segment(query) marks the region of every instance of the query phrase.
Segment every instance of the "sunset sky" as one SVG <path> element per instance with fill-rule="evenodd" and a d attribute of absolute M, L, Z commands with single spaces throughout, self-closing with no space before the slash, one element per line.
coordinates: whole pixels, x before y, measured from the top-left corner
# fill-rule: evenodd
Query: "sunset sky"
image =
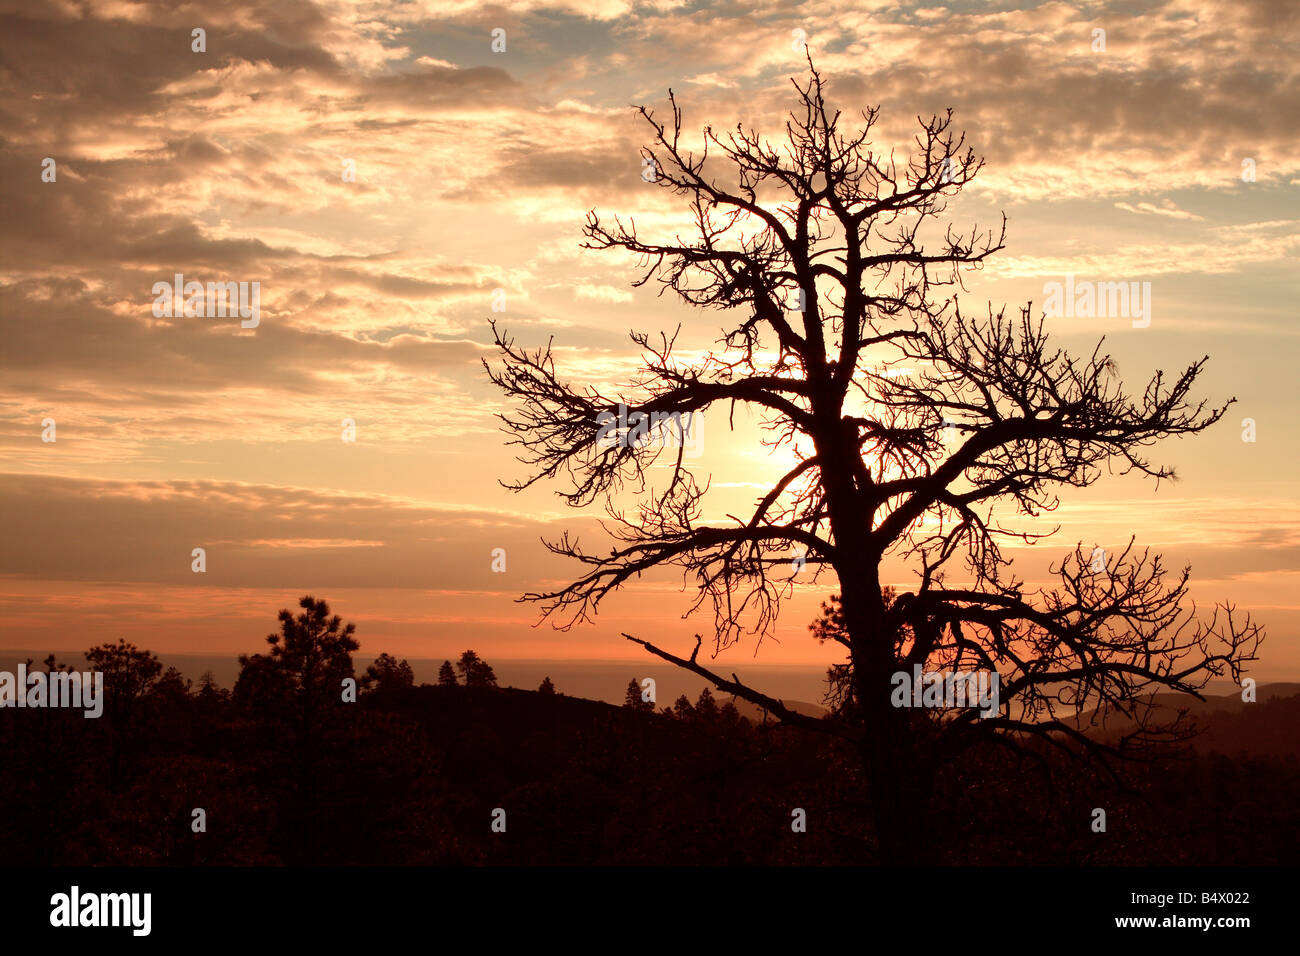
<path fill-rule="evenodd" d="M 0 590 L 6 647 L 79 650 L 120 636 L 161 653 L 257 651 L 280 609 L 311 592 L 357 625 L 363 652 L 442 658 L 472 646 L 488 659 L 639 657 L 621 630 L 685 651 L 712 618 L 681 619 L 691 597 L 678 577 L 642 581 L 605 604 L 596 625 L 555 632 L 518 595 L 566 582 L 571 566 L 544 553 L 539 538 L 592 533 L 598 513 L 567 510 L 550 485 L 514 495 L 497 482 L 524 476 L 493 416 L 504 407 L 479 363 L 490 354 L 490 317 L 529 347 L 554 339 L 562 374 L 584 382 L 626 382 L 639 357 L 627 331 L 683 329 L 679 345 L 706 350 L 727 318 L 633 287 L 634 259 L 579 248 L 586 210 L 627 217 L 662 239 L 692 226 L 684 204 L 642 181 L 639 148 L 648 137 L 631 106 L 664 107 L 669 86 L 684 107 L 686 129 L 754 124 L 775 139 L 806 64 L 794 31 L 802 30 L 839 108 L 883 107 L 878 146 L 908 146 L 917 117 L 950 108 L 987 166 L 949 213 L 956 226 L 1008 224 L 1007 248 L 968 282 L 964 305 L 1041 303 L 1047 281 L 1150 281 L 1154 314 L 1147 329 L 1122 318 L 1049 318 L 1057 344 L 1086 353 L 1103 334 L 1130 388 L 1209 354 L 1199 396 L 1239 402 L 1207 433 L 1158 445 L 1152 457 L 1179 470 L 1172 485 L 1115 477 L 1062 499 L 1057 537 L 1017 554 L 1017 570 L 1032 583 L 1072 545 L 1151 545 L 1176 569 L 1190 563 L 1197 602 L 1235 601 L 1268 627 L 1260 678 L 1300 679 L 1300 499 L 1295 478 L 1300 228 L 1300 7 L 1293 1 L 912 4 L 866 0 L 809 4 L 558 2 L 38 2 L 0 5 L 0 317 L 4 328 L 0 385 Z M 784 469 L 757 444 L 754 422 L 704 416 L 697 472 L 712 476 L 718 513 L 744 508 Z M 239 318 L 154 317 L 152 286 L 179 273 L 188 280 L 261 283 L 260 325 L 241 329 Z M 789 663 L 835 660 L 806 630 L 832 583 L 800 584 L 758 660 Z M 190 571 L 194 547 L 207 549 L 207 573 Z M 506 549 L 507 572 L 492 573 L 492 549 Z M 193 28 L 206 30 L 206 53 L 191 51 Z M 910 570 L 891 566 L 888 579 L 906 589 Z M 356 443 L 341 440 L 343 419 L 356 421 Z M 1257 441 L 1242 441 L 1242 419 L 1254 419 Z M 45 418 L 55 419 L 57 441 L 41 441 Z M 505 30 L 506 51 L 492 52 L 492 30 Z M 41 180 L 45 157 L 56 160 L 56 181 Z M 491 312 L 495 288 L 506 291 L 505 312 Z M 723 656 L 749 660 L 752 640 Z"/>

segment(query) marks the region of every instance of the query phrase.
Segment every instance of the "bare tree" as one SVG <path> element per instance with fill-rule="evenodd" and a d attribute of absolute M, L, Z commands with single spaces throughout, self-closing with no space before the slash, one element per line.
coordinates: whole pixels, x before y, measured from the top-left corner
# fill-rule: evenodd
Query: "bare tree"
<path fill-rule="evenodd" d="M 904 164 L 875 152 L 870 141 L 880 110 L 867 109 L 852 132 L 825 103 L 822 77 L 810 63 L 779 149 L 742 124 L 722 135 L 706 127 L 700 153 L 682 145 L 682 112 L 671 91 L 668 123 L 640 107 L 654 138 L 642 155 L 660 187 L 686 199 L 694 221 L 690 240 L 650 241 L 633 224 L 588 213 L 585 247 L 636 252 L 645 267 L 633 285 L 658 282 L 693 306 L 739 313 L 706 358 L 687 365 L 674 358 L 675 334 L 631 333 L 643 356 L 637 378 L 618 395 L 564 382 L 549 345 L 530 352 L 492 325 L 502 363 L 487 372 L 516 404 L 502 419 L 531 474 L 512 489 L 555 478 L 570 506 L 604 503 L 611 542 L 589 552 L 566 533 L 547 547 L 582 563 L 585 573 L 557 591 L 527 594 L 558 627 L 592 619 L 602 598 L 652 569 L 679 568 L 713 612 L 715 653 L 750 634 L 769 634 L 797 559 L 836 580 L 836 626 L 817 636 L 841 642 L 847 655 L 834 719 L 816 720 L 697 661 L 702 640 L 686 658 L 630 635 L 628 639 L 794 725 L 843 737 L 857 747 L 871 792 L 883 859 L 902 859 L 918 824 L 918 728 L 960 743 L 989 737 L 1022 752 L 1035 737 L 1074 753 L 1124 756 L 1136 743 L 1183 735 L 1182 726 L 1156 726 L 1147 704 L 1156 689 L 1195 694 L 1214 675 L 1239 676 L 1263 635 L 1226 605 L 1201 615 L 1187 597 L 1187 569 L 1170 581 L 1159 556 L 1128 545 L 1100 569 L 1080 545 L 1053 567 L 1054 586 L 1031 590 L 1012 573 L 1001 546 L 1048 536 L 1006 523 L 1053 511 L 1061 486 L 1085 487 L 1107 470 L 1172 480 L 1174 473 L 1145 457 L 1156 440 L 1203 431 L 1226 411 L 1191 397 L 1204 357 L 1174 377 L 1158 371 L 1138 394 L 1125 391 L 1102 344 L 1082 359 L 1053 346 L 1028 305 L 1011 318 L 990 306 L 973 316 L 959 307 L 962 273 L 1003 248 L 1007 218 L 996 231 L 936 229 L 948 200 L 970 183 L 984 164 L 951 128 L 952 113 L 919 120 L 914 150 Z M 624 404 L 633 423 L 739 405 L 758 410 L 768 445 L 794 447 L 800 460 L 742 516 L 718 525 L 701 521 L 705 486 L 663 442 L 607 441 L 609 413 Z M 972 710 L 927 716 L 891 705 L 892 676 L 917 664 L 931 670 L 988 669 L 1002 676 L 1000 711 L 986 720 Z M 1126 715 L 1139 729 L 1105 745 L 1086 729 L 1093 713 Z M 881 563 L 906 560 L 916 580 L 895 594 L 882 587 Z M 663 490 L 649 488 L 647 468 L 665 453 L 676 457 Z"/>

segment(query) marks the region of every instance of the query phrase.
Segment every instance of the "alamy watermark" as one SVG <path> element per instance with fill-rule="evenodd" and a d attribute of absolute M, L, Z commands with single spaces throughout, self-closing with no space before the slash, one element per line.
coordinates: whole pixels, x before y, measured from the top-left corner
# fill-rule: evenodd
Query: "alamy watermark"
<path fill-rule="evenodd" d="M 1076 282 L 1073 274 L 1066 274 L 1064 283 L 1050 280 L 1043 285 L 1045 315 L 1050 318 L 1070 317 L 1131 318 L 1133 328 L 1147 328 L 1151 322 L 1151 281 L 1094 282 L 1086 281 Z"/>
<path fill-rule="evenodd" d="M 77 885 L 71 885 L 69 893 L 57 893 L 51 896 L 50 924 L 54 927 L 130 927 L 134 936 L 141 937 L 151 935 L 151 894 L 147 892 L 117 893 L 82 893 Z"/>
<path fill-rule="evenodd" d="M 257 328 L 260 322 L 260 282 L 233 281 L 204 283 L 196 281 L 185 282 L 182 274 L 176 273 L 172 282 L 158 281 L 152 286 L 151 293 L 156 297 L 152 311 L 154 318 L 173 317 L 204 317 L 213 318 L 240 315 L 242 328 Z"/>
<path fill-rule="evenodd" d="M 700 417 L 697 413 L 629 411 L 627 406 L 620 402 L 617 414 L 609 410 L 598 414 L 596 420 L 600 426 L 597 436 L 597 446 L 604 449 L 620 446 L 634 448 L 656 447 L 665 448 L 682 448 L 684 457 L 697 458 L 702 451 Z"/>
<path fill-rule="evenodd" d="M 99 718 L 103 711 L 103 673 L 98 671 L 84 673 L 72 671 L 34 671 L 29 674 L 25 663 L 19 663 L 16 673 L 0 670 L 0 708 L 42 708 L 51 707 L 83 709 L 85 718 Z"/>
<path fill-rule="evenodd" d="M 942 708 L 979 707 L 981 720 L 991 717 L 1000 712 L 1000 675 L 994 671 L 948 672 L 923 672 L 920 664 L 915 664 L 910 672 L 896 671 L 891 677 L 892 686 L 891 703 L 895 708 L 912 707 Z"/>

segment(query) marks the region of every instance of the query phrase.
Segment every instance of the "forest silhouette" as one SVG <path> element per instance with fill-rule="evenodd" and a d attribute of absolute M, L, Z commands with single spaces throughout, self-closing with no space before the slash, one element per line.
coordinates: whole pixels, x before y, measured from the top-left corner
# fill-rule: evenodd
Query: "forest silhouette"
<path fill-rule="evenodd" d="M 100 720 L 58 708 L 11 710 L 0 724 L 0 858 L 10 865 L 373 865 L 659 864 L 846 865 L 881 861 L 864 775 L 852 747 L 839 738 L 752 717 L 752 707 L 705 690 L 695 702 L 650 703 L 630 678 L 625 707 L 566 696 L 547 679 L 537 691 L 498 687 L 489 664 L 472 651 L 444 664 L 436 684 L 416 684 L 407 663 L 383 653 L 361 675 L 353 675 L 358 638 L 321 600 L 304 596 L 298 614 L 285 610 L 266 654 L 245 656 L 234 690 L 187 678 L 124 640 L 87 651 L 88 665 L 105 673 L 106 707 Z M 944 826 L 917 844 L 912 862 L 940 864 L 1287 863 L 1297 852 L 1291 796 L 1300 780 L 1300 694 L 1208 717 L 1214 750 L 1190 748 L 1133 767 L 1121 782 L 1043 746 L 1032 758 L 987 743 L 945 767 L 930 792 L 930 815 Z M 1091 832 L 1088 814 L 1098 805 L 1108 809 L 1108 833 Z M 505 810 L 505 833 L 491 830 L 493 810 Z M 791 828 L 795 809 L 805 811 L 806 831 Z M 355 703 L 344 698 L 347 679 L 358 681 Z M 206 828 L 195 833 L 196 808 L 204 810 Z M 916 759 L 941 759 L 922 744 Z M 45 670 L 64 668 L 51 654 Z"/>

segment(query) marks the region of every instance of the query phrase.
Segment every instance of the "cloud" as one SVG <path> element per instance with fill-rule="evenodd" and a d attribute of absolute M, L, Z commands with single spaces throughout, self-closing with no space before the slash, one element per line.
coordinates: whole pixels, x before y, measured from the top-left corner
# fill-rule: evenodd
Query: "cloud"
<path fill-rule="evenodd" d="M 1115 207 L 1122 210 L 1139 214 L 1148 214 L 1189 221 L 1204 221 L 1205 217 L 1180 209 L 1170 200 L 1166 199 L 1159 205 L 1148 202 L 1142 202 L 1135 205 L 1127 202 L 1115 202 Z"/>
<path fill-rule="evenodd" d="M 491 574 L 491 550 L 507 548 L 512 588 L 528 587 L 553 562 L 538 541 L 545 516 L 418 502 L 380 495 L 356 495 L 312 489 L 213 481 L 118 481 L 0 473 L 0 494 L 7 503 L 7 545 L 0 557 L 0 575 L 43 580 L 146 582 L 209 587 L 316 588 L 452 588 L 497 591 L 503 580 Z M 191 570 L 191 551 L 198 546 L 206 549 L 207 572 L 198 575 Z"/>
<path fill-rule="evenodd" d="M 630 291 L 609 286 L 580 284 L 574 289 L 575 298 L 603 302 L 617 303 L 632 302 L 634 297 Z"/>

